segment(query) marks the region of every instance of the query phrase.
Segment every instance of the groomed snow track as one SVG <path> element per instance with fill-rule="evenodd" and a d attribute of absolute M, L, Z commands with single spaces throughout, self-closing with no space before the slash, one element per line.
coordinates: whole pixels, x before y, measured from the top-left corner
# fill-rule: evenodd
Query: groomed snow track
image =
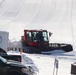
<path fill-rule="evenodd" d="M 20 38 L 20 37 L 22 34 L 22 32 L 24 28 L 39 29 L 47 29 L 49 31 L 53 32 L 54 35 L 51 38 L 51 42 L 65 42 L 73 44 L 74 47 L 76 47 L 75 44 L 76 46 L 76 0 L 0 0 L 0 25 L 2 25 L 1 30 L 6 30 L 10 32 L 10 38 Z M 21 25 L 20 27 L 18 26 Z M 13 30 L 14 28 L 14 32 Z M 16 33 L 18 34 L 15 34 Z"/>

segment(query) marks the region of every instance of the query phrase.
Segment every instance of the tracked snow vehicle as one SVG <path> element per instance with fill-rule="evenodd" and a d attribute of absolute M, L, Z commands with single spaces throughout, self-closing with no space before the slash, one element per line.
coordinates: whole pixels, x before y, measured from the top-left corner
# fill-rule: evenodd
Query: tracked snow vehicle
<path fill-rule="evenodd" d="M 21 38 L 22 48 L 23 52 L 30 53 L 41 53 L 43 51 L 48 51 L 57 50 L 61 50 L 61 49 L 67 52 L 74 50 L 73 49 L 71 44 L 57 43 L 49 43 L 49 36 L 53 35 L 51 34 L 53 33 L 46 31 L 48 30 L 44 30 L 40 29 L 42 30 L 24 30 L 24 34 Z"/>

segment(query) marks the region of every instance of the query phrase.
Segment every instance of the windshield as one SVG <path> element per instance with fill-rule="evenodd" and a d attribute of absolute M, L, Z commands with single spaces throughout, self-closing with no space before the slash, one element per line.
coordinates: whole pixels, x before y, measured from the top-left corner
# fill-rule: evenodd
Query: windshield
<path fill-rule="evenodd" d="M 48 36 L 47 32 L 43 31 L 34 31 L 30 32 L 32 31 L 27 31 L 26 34 L 27 40 L 35 42 L 48 42 Z"/>
<path fill-rule="evenodd" d="M 40 32 L 32 32 L 32 34 L 33 38 L 32 38 L 34 42 L 47 42 L 48 41 L 48 37 L 47 32 L 43 32 L 39 31 Z"/>
<path fill-rule="evenodd" d="M 6 59 L 0 56 L 0 60 L 4 63 L 8 62 L 7 61 Z"/>

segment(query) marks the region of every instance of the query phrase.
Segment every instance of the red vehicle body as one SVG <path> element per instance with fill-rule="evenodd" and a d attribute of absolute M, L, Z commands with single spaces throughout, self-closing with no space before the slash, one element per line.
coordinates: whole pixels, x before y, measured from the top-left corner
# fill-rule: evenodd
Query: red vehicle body
<path fill-rule="evenodd" d="M 47 31 L 45 30 L 24 30 L 24 41 L 25 39 L 26 43 L 27 41 L 30 46 L 38 47 L 40 43 L 44 44 L 48 44 L 49 43 Z M 44 40 L 44 38 L 45 36 L 46 40 Z M 44 36 L 43 35 L 44 32 Z"/>
<path fill-rule="evenodd" d="M 21 42 L 22 42 L 22 48 L 24 52 L 28 52 L 28 53 L 41 53 L 42 51 L 49 51 L 49 50 L 61 49 L 61 48 L 64 49 L 64 50 L 67 49 L 65 47 L 70 46 L 71 48 L 70 50 L 68 50 L 68 51 L 71 51 L 72 50 L 72 46 L 68 44 L 63 44 L 64 43 L 60 44 L 60 43 L 49 43 L 49 36 L 51 36 L 52 34 L 51 32 L 49 32 L 47 30 L 42 30 L 42 29 L 41 30 L 24 30 L 24 35 L 22 36 Z M 66 50 L 67 51 L 67 50 Z"/>

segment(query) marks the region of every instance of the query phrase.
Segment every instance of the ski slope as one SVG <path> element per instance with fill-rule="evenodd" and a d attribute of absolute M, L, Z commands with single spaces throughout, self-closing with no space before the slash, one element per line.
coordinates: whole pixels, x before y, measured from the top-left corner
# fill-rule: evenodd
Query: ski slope
<path fill-rule="evenodd" d="M 76 0 L 0 0 L 0 30 L 3 31 L 8 31 L 10 33 L 9 36 L 10 39 L 16 38 L 16 40 L 20 40 L 21 38 L 22 33 L 23 35 L 23 30 L 26 29 L 47 29 L 47 30 L 52 32 L 53 34 L 50 40 L 50 42 L 61 42 L 70 43 L 74 45 L 74 49 L 76 46 L 76 24 L 75 26 L 76 22 Z"/>

